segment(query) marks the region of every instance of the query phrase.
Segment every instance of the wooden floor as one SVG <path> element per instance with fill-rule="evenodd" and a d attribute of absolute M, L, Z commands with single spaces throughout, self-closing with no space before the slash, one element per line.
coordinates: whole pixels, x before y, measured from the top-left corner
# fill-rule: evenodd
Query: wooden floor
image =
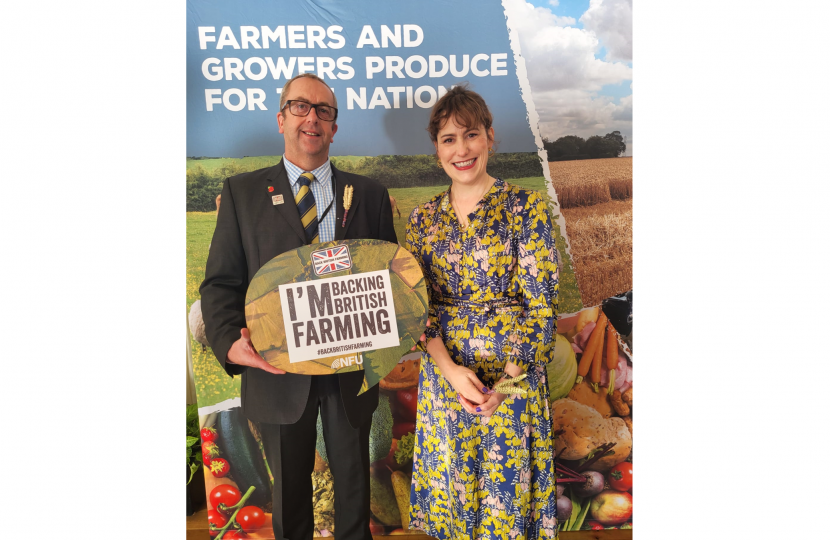
<path fill-rule="evenodd" d="M 559 536 L 561 540 L 632 540 L 632 529 L 614 530 L 594 531 L 590 530 L 567 532 L 561 532 Z M 187 533 L 186 540 L 211 540 L 208 530 L 207 525 L 207 508 L 202 508 L 193 515 L 187 518 Z M 402 537 L 411 540 L 429 540 L 433 538 L 425 535 L 407 535 Z M 401 538 L 401 536 L 377 536 L 373 538 Z"/>

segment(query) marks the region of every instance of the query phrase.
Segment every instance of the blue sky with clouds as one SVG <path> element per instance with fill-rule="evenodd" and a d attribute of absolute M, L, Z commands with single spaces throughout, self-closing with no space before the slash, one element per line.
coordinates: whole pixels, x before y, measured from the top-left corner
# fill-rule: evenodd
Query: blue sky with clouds
<path fill-rule="evenodd" d="M 552 140 L 565 135 L 578 135 L 585 138 L 618 130 L 625 136 L 629 147 L 627 155 L 633 155 L 632 122 L 632 0 L 503 0 L 508 26 L 517 30 L 536 109 L 539 115 L 542 135 Z"/>
<path fill-rule="evenodd" d="M 537 7 L 541 7 L 549 9 L 556 15 L 573 18 L 577 22 L 573 25 L 581 29 L 583 25 L 579 22 L 579 18 L 589 8 L 590 0 L 532 0 L 527 2 Z"/>

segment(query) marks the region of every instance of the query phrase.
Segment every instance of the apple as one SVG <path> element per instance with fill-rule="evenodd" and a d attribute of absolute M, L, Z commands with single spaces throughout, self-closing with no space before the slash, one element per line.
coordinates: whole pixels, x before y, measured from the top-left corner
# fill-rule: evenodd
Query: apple
<path fill-rule="evenodd" d="M 631 517 L 633 512 L 633 501 L 632 497 L 629 493 L 612 490 L 605 490 L 594 497 L 591 502 L 590 507 L 590 512 L 592 517 L 603 525 L 615 525 L 623 523 Z"/>

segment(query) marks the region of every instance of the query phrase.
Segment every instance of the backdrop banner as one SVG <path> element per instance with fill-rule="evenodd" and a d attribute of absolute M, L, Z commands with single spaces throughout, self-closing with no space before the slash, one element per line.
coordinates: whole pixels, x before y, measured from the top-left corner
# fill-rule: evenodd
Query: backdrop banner
<path fill-rule="evenodd" d="M 583 134 L 562 120 L 561 129 L 544 134 L 539 128 L 554 124 L 547 85 L 557 89 L 567 81 L 554 75 L 535 76 L 530 59 L 542 58 L 534 47 L 556 32 L 590 32 L 589 25 L 576 17 L 551 15 L 552 3 L 511 0 L 425 0 L 392 3 L 387 0 L 187 0 L 187 58 L 187 302 L 190 348 L 202 433 L 201 452 L 210 517 L 225 537 L 245 516 L 219 513 L 220 503 L 245 509 L 250 538 L 272 538 L 270 491 L 273 481 L 257 425 L 240 414 L 240 377 L 229 377 L 215 358 L 204 335 L 199 293 L 225 178 L 280 162 L 285 146 L 276 121 L 283 84 L 297 73 L 314 72 L 331 86 L 338 102 L 337 130 L 329 152 L 337 169 L 371 177 L 390 189 L 397 237 L 402 243 L 410 211 L 447 189 L 450 181 L 435 159 L 435 149 L 426 130 L 431 107 L 452 86 L 465 83 L 485 99 L 494 117 L 496 154 L 488 159 L 488 173 L 515 185 L 541 192 L 548 205 L 560 261 L 559 309 L 561 317 L 556 356 L 548 366 L 558 461 L 563 467 L 562 509 L 560 530 L 631 526 L 631 495 L 613 469 L 631 465 L 631 332 L 619 338 L 617 369 L 606 367 L 610 346 L 599 352 L 604 367 L 598 380 L 577 375 L 584 347 L 599 324 L 602 299 L 631 290 L 630 227 L 631 159 L 622 156 L 616 136 L 567 149 L 554 135 Z M 397 302 L 395 318 L 373 311 L 374 322 L 396 322 L 399 342 L 371 371 L 365 362 L 373 354 L 362 350 L 352 356 L 318 352 L 327 348 L 302 340 L 293 352 L 288 342 L 272 343 L 272 357 L 285 353 L 278 367 L 320 364 L 322 371 L 366 369 L 367 385 L 380 385 L 380 402 L 373 419 L 370 437 L 373 534 L 390 533 L 406 526 L 421 355 L 403 347 L 421 334 L 402 321 Z M 333 481 L 318 420 L 318 440 L 314 478 L 315 536 L 334 535 Z M 306 281 L 340 286 L 339 276 L 349 274 L 341 253 L 324 253 L 316 266 L 311 257 L 324 246 L 309 246 Z M 359 270 L 372 275 L 376 287 L 403 285 L 415 291 L 410 311 L 424 310 L 426 300 L 395 264 Z M 580 243 L 568 239 L 567 214 L 573 212 Z M 308 326 L 312 307 L 304 297 L 306 311 L 287 315 Z M 564 101 L 573 110 L 585 101 L 572 92 Z M 598 480 L 593 473 L 603 476 L 600 491 L 582 490 Z M 286 305 L 290 288 L 271 293 Z M 589 128 L 601 136 L 609 122 L 599 122 Z M 541 95 L 546 105 L 537 112 L 533 95 Z M 256 302 L 249 304 L 248 324 L 255 320 Z M 608 213 L 623 217 L 608 225 Z M 593 57 L 595 67 L 610 62 Z M 336 241 L 325 249 L 348 244 Z"/>

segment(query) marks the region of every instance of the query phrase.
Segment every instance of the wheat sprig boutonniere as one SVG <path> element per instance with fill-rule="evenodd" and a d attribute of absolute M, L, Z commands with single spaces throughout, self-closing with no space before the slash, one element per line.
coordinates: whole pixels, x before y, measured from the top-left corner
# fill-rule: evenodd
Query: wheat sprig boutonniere
<path fill-rule="evenodd" d="M 341 226 L 345 227 L 346 222 L 349 210 L 351 206 L 352 202 L 354 189 L 351 185 L 346 185 L 344 189 L 343 201 L 344 207 L 344 214 Z"/>

